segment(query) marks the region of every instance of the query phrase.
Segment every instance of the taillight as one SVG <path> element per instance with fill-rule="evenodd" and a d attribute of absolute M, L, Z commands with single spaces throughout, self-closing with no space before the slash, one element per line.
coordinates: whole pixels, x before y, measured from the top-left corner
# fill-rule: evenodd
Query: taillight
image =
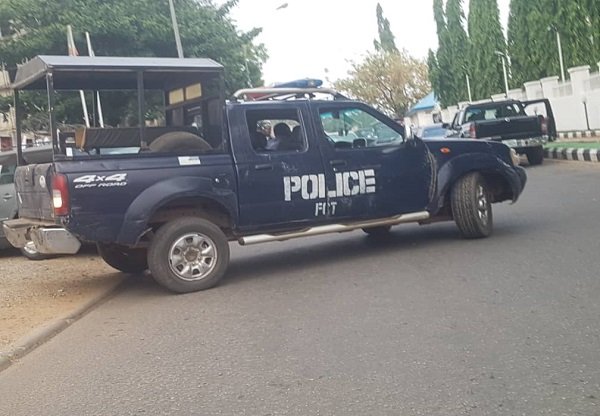
<path fill-rule="evenodd" d="M 469 137 L 475 139 L 477 137 L 476 132 L 476 128 L 475 123 L 471 123 L 469 127 Z"/>
<path fill-rule="evenodd" d="M 542 134 L 546 135 L 547 133 L 548 135 L 548 122 L 546 118 L 542 116 L 540 116 L 540 125 Z"/>
<path fill-rule="evenodd" d="M 54 174 L 52 178 L 52 202 L 55 216 L 64 216 L 69 214 L 69 190 L 67 178 L 64 174 Z"/>

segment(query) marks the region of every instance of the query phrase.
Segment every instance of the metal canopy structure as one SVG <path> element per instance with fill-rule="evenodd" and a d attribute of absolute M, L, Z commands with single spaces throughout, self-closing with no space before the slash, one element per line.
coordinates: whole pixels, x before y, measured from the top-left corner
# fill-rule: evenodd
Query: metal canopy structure
<path fill-rule="evenodd" d="M 137 73 L 144 73 L 144 88 L 149 89 L 164 89 L 168 88 L 167 82 L 189 76 L 197 79 L 200 74 L 220 76 L 224 70 L 223 66 L 210 59 L 204 58 L 166 58 L 144 57 L 117 57 L 57 56 L 41 55 L 32 59 L 18 68 L 11 88 L 15 90 L 42 90 L 47 88 L 46 75 L 52 73 L 54 89 L 82 90 L 93 89 L 137 89 Z"/>
<path fill-rule="evenodd" d="M 111 90 L 137 90 L 138 112 L 138 120 L 143 120 L 145 113 L 144 90 L 162 90 L 165 95 L 170 91 L 177 90 L 196 83 L 213 82 L 218 89 L 208 89 L 207 94 L 217 96 L 224 104 L 224 67 L 211 59 L 203 58 L 114 57 L 82 56 L 61 56 L 39 55 L 18 67 L 11 89 L 14 91 L 14 101 L 17 143 L 17 156 L 19 164 L 23 164 L 21 121 L 23 117 L 20 102 L 20 91 L 33 90 L 46 90 L 48 100 L 49 126 L 55 157 L 60 157 L 61 149 L 59 144 L 57 128 L 54 111 L 55 99 L 55 90 L 90 90 L 94 91 Z M 145 126 L 143 121 L 139 124 L 139 136 L 143 145 L 145 142 Z"/>

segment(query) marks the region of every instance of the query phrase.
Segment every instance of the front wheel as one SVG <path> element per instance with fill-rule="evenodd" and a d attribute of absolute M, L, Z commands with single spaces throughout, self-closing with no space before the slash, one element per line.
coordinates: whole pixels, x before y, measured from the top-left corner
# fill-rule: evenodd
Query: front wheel
<path fill-rule="evenodd" d="M 493 218 L 490 192 L 484 179 L 479 173 L 471 173 L 464 176 L 457 181 L 454 186 L 451 193 L 451 203 L 454 219 L 460 231 L 465 238 L 480 238 L 487 237 L 492 234 L 493 228 Z"/>
<path fill-rule="evenodd" d="M 112 267 L 125 273 L 140 273 L 144 271 L 148 268 L 145 249 L 135 249 L 117 245 L 97 243 L 98 252 L 104 261 Z"/>
<path fill-rule="evenodd" d="M 210 288 L 216 285 L 223 276 L 228 266 L 230 253 L 227 238 L 221 229 L 209 221 L 194 217 L 188 217 L 171 221 L 159 228 L 152 240 L 148 254 L 148 260 L 149 268 L 154 279 L 161 285 L 174 292 L 181 293 L 193 292 Z"/>

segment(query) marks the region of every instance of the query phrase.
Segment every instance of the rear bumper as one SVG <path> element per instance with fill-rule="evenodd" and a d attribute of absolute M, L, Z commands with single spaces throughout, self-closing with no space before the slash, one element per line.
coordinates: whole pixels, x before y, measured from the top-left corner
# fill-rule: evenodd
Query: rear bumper
<path fill-rule="evenodd" d="M 513 148 L 519 153 L 524 152 L 527 148 L 538 147 L 545 145 L 548 141 L 548 139 L 545 135 L 541 137 L 538 137 L 522 139 L 512 139 L 504 140 L 500 141 L 511 148 Z"/>
<path fill-rule="evenodd" d="M 65 229 L 60 227 L 53 223 L 47 222 L 40 222 L 23 218 L 3 222 L 3 229 L 7 239 L 14 246 L 18 248 L 23 248 L 29 241 L 33 241 L 38 252 L 45 254 L 73 254 L 77 253 L 81 245 L 78 239 Z"/>

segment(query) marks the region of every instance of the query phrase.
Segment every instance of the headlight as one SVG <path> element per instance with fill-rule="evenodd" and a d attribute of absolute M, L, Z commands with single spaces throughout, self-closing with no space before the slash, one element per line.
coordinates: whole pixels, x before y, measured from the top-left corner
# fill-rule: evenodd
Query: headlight
<path fill-rule="evenodd" d="M 519 166 L 520 162 L 520 158 L 515 149 L 511 148 L 510 150 L 511 156 L 512 161 L 515 166 Z"/>

